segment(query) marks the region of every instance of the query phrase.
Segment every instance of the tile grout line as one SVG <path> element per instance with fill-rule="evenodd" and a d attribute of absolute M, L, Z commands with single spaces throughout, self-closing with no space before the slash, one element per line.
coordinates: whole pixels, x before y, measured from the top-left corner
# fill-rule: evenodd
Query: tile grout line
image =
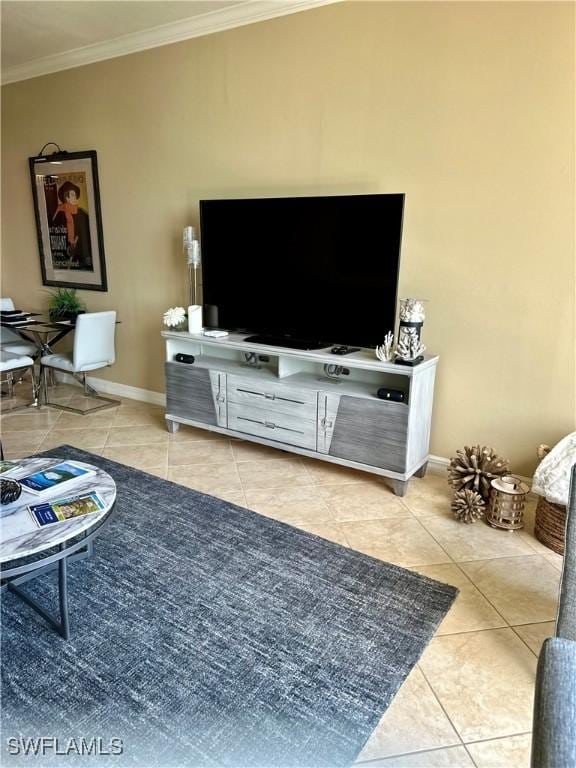
<path fill-rule="evenodd" d="M 546 620 L 531 621 L 514 624 L 510 624 L 511 628 L 517 628 L 536 625 L 541 624 L 551 623 L 555 623 L 555 619 L 548 619 Z"/>
<path fill-rule="evenodd" d="M 514 629 L 515 626 L 526 626 L 534 624 L 543 623 L 550 621 L 549 619 L 541 621 L 527 622 L 526 624 L 512 625 L 508 619 L 503 615 L 500 612 L 496 606 L 492 601 L 482 590 L 479 585 L 475 584 L 470 578 L 471 582 L 478 591 L 502 619 L 505 623 L 507 628 L 511 629 L 513 632 L 533 654 L 537 659 L 538 655 L 528 645 L 520 635 Z M 469 579 L 468 575 L 460 568 L 463 574 Z M 478 561 L 465 561 L 468 562 L 484 562 L 480 560 Z M 488 630 L 479 630 L 483 632 Z M 533 555 L 528 555 L 526 556 L 530 557 Z M 455 564 L 459 567 L 458 563 Z"/>
<path fill-rule="evenodd" d="M 461 567 L 459 563 L 454 563 L 458 569 L 463 575 L 474 587 L 478 592 L 486 601 L 489 604 L 504 623 L 506 627 L 510 627 L 508 620 L 503 616 L 494 604 L 484 593 L 480 588 L 468 575 Z M 481 561 L 466 561 L 469 562 L 483 562 Z"/>
<path fill-rule="evenodd" d="M 532 731 L 523 731 L 512 734 L 508 734 L 503 736 L 496 736 L 484 739 L 479 739 L 472 741 L 465 742 L 465 746 L 484 743 L 493 741 L 497 741 L 515 737 L 519 736 L 523 736 L 527 735 L 531 737 Z"/>
<path fill-rule="evenodd" d="M 424 529 L 434 540 L 439 547 L 450 557 L 450 561 L 459 567 L 461 563 L 484 562 L 501 559 L 508 558 L 532 557 L 537 556 L 546 557 L 533 550 L 528 553 L 496 555 L 497 556 L 482 558 L 477 558 L 470 560 L 455 560 L 444 548 L 440 542 L 428 528 L 421 522 L 419 517 L 414 516 L 421 524 Z M 438 563 L 439 566 L 442 563 Z"/>
<path fill-rule="evenodd" d="M 452 558 L 455 563 L 460 562 L 474 562 L 482 560 L 489 560 L 510 557 L 517 557 L 538 555 L 538 553 L 530 547 L 531 552 L 525 553 L 527 552 L 516 554 L 503 554 L 490 557 L 467 559 L 457 561 L 453 558 Z M 431 519 L 434 520 L 439 518 L 442 519 L 454 519 L 447 516 L 444 517 L 440 516 L 426 516 L 418 519 L 422 521 Z M 429 533 L 440 546 L 442 546 L 439 541 L 423 522 L 421 522 L 422 527 Z"/>
<path fill-rule="evenodd" d="M 430 537 L 448 558 L 450 563 L 455 563 L 452 557 L 444 548 L 440 543 L 426 528 L 420 521 L 417 517 L 413 518 L 416 520 L 424 532 L 428 534 Z M 439 565 L 443 563 L 434 563 L 433 565 Z"/>
<path fill-rule="evenodd" d="M 252 491 L 268 491 L 298 488 L 319 488 L 319 484 L 315 483 L 311 474 L 307 469 L 304 463 L 299 457 L 298 460 L 311 482 L 308 484 L 292 486 L 281 486 L 269 488 L 246 488 L 240 472 L 238 468 L 238 463 L 246 463 L 250 460 L 243 462 L 234 461 L 239 478 L 246 505 L 251 511 L 262 514 L 248 506 L 247 492 Z M 338 521 L 334 519 L 332 511 L 326 502 L 322 497 L 321 501 L 331 519 L 325 523 L 321 522 L 316 524 L 330 524 L 334 525 L 346 543 L 347 548 L 352 549 L 346 536 Z M 309 524 L 308 522 L 299 523 L 291 522 L 286 524 L 296 527 Z M 299 530 L 307 530 L 305 527 Z M 232 447 L 233 455 L 234 451 Z M 263 516 L 268 517 L 268 515 Z"/>
<path fill-rule="evenodd" d="M 464 746 L 464 741 L 458 729 L 452 719 L 449 715 L 428 677 L 420 664 L 421 656 L 417 663 L 417 666 L 442 711 L 453 729 L 460 742 L 460 745 Z"/>
<path fill-rule="evenodd" d="M 515 627 L 510 625 L 510 628 L 518 639 L 529 649 L 538 660 L 539 654 L 540 653 L 537 653 L 530 647 L 525 639 L 521 637 L 521 635 L 516 631 Z M 534 622 L 537 623 L 541 623 L 539 622 Z M 541 622 L 544 623 L 546 622 Z"/>
<path fill-rule="evenodd" d="M 513 631 L 514 635 L 519 638 L 537 659 L 538 655 L 528 645 L 524 639 L 515 631 L 515 627 L 509 623 L 507 619 L 501 614 L 493 603 L 479 587 L 479 586 L 474 583 L 463 570 L 459 568 L 465 577 L 469 579 L 473 585 L 481 595 L 489 604 L 506 625 L 503 627 L 498 627 L 484 628 L 460 632 L 448 633 L 441 635 L 435 635 L 435 637 L 450 637 L 456 635 L 469 634 L 472 632 L 485 632 L 494 631 L 500 629 L 509 629 Z M 529 626 L 533 624 L 543 623 L 547 623 L 548 620 L 538 622 L 529 622 L 524 625 L 516 625 L 519 626 Z M 482 561 L 472 561 L 475 562 L 484 562 Z M 454 564 L 459 567 L 458 563 Z"/>
<path fill-rule="evenodd" d="M 465 751 L 469 757 L 473 765 L 477 768 L 482 768 L 476 762 L 473 757 L 469 749 L 468 749 L 466 744 L 463 745 Z"/>
<path fill-rule="evenodd" d="M 330 519 L 311 522 L 306 520 L 286 522 L 284 519 L 279 521 L 295 527 L 305 526 L 299 529 L 307 531 L 306 525 L 333 525 L 337 530 L 345 541 L 348 548 L 352 548 L 343 528 L 340 521 L 335 518 L 334 513 L 327 501 L 323 498 L 320 492 L 318 501 L 321 503 Z M 287 490 L 304 488 L 309 489 L 311 488 L 320 491 L 321 486 L 315 483 L 309 485 L 285 486 L 274 488 L 262 488 L 246 489 L 243 485 L 247 508 L 259 514 L 263 514 L 249 506 L 246 494 L 248 492 L 268 492 L 276 490 Z M 269 517 L 267 514 L 263 516 Z"/>
<path fill-rule="evenodd" d="M 380 757 L 372 758 L 368 760 L 356 761 L 352 766 L 365 766 L 366 768 L 370 768 L 371 765 L 381 763 L 379 762 L 402 757 L 423 755 L 433 752 L 439 752 L 444 750 L 455 749 L 467 746 L 463 743 L 461 744 L 455 744 L 429 748 L 408 752 L 389 754 L 384 757 Z"/>

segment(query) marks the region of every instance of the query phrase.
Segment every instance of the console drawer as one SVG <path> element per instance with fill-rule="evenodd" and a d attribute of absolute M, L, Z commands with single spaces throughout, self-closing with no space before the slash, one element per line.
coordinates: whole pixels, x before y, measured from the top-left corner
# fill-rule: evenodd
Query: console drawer
<path fill-rule="evenodd" d="M 316 450 L 316 436 L 317 428 L 316 421 L 301 418 L 269 409 L 234 403 L 228 401 L 228 428 L 233 430 L 267 438 L 271 440 Z"/>
<path fill-rule="evenodd" d="M 211 425 L 226 426 L 226 374 L 221 372 L 184 364 L 172 361 L 167 361 L 165 366 L 166 380 L 166 410 L 167 414 L 205 423 Z"/>
<path fill-rule="evenodd" d="M 317 414 L 317 392 L 274 383 L 261 383 L 253 378 L 232 375 L 228 375 L 227 392 L 228 401 L 242 404 L 251 405 L 269 410 L 279 414 L 283 413 L 311 420 L 316 420 Z"/>

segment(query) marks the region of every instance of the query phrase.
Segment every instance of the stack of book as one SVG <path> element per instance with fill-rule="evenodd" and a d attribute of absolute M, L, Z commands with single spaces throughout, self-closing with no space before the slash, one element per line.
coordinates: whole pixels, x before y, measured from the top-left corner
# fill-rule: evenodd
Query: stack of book
<path fill-rule="evenodd" d="M 24 325 L 29 325 L 31 320 L 31 314 L 18 310 L 8 310 L 0 312 L 1 322 L 3 326 L 11 326 L 16 327 Z"/>
<path fill-rule="evenodd" d="M 79 480 L 85 480 L 96 475 L 96 472 L 73 461 L 63 461 L 25 476 L 18 476 L 24 466 L 13 461 L 1 461 L 0 466 L 0 475 L 7 478 L 17 474 L 16 480 L 24 491 L 36 496 L 40 496 L 57 491 L 67 491 Z M 97 491 L 84 488 L 79 493 L 60 497 L 54 500 L 32 504 L 27 507 L 36 525 L 40 527 L 99 512 L 105 509 L 105 503 Z"/>

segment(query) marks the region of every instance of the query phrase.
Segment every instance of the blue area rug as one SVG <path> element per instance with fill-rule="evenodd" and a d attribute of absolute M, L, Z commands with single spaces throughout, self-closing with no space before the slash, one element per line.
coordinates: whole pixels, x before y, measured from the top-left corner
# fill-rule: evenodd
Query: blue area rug
<path fill-rule="evenodd" d="M 131 765 L 170 768 L 226 766 L 230 768 L 289 766 L 333 768 L 352 764 L 455 598 L 457 589 L 374 559 L 234 505 L 67 446 L 45 454 L 97 464 L 114 476 L 118 490 L 116 515 L 95 541 L 95 557 L 69 566 L 69 587 L 72 639 L 66 643 L 45 622 L 12 594 L 4 593 L 2 611 L 2 765 Z M 115 739 L 122 740 L 122 755 L 92 757 L 56 756 L 49 748 L 44 758 L 9 755 L 9 738 L 55 736 L 61 753 L 80 740 L 101 739 L 100 750 Z M 29 592 L 42 601 L 54 600 L 56 594 L 54 573 L 25 585 Z"/>

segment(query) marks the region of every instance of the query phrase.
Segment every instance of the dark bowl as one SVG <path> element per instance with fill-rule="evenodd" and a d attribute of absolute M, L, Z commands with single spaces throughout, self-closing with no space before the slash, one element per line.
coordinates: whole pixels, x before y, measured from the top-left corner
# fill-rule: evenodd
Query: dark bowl
<path fill-rule="evenodd" d="M 20 497 L 22 490 L 21 486 L 17 481 L 5 478 L 0 480 L 0 500 L 2 505 L 8 505 L 15 501 Z"/>
<path fill-rule="evenodd" d="M 86 310 L 68 311 L 61 311 L 49 310 L 49 315 L 50 319 L 54 322 L 59 321 L 71 321 L 76 322 L 77 316 L 86 312 Z"/>

